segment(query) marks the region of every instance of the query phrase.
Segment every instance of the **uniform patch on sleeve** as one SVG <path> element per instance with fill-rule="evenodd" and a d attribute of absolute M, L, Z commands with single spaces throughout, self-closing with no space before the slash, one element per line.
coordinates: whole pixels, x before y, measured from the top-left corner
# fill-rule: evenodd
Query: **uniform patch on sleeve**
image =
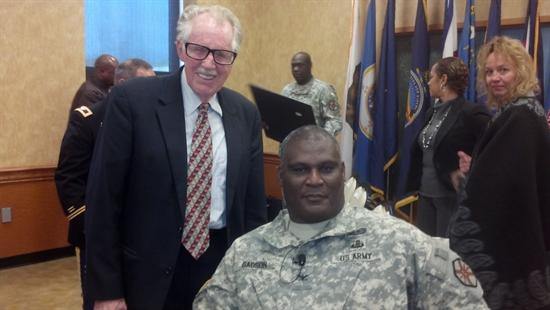
<path fill-rule="evenodd" d="M 458 258 L 453 261 L 453 269 L 455 277 L 464 285 L 470 287 L 477 287 L 478 284 L 477 279 L 474 274 L 470 267 L 462 260 L 462 259 Z"/>
<path fill-rule="evenodd" d="M 336 101 L 332 101 L 330 102 L 329 102 L 328 106 L 330 110 L 335 112 L 339 110 L 339 107 L 337 102 Z"/>
<path fill-rule="evenodd" d="M 85 118 L 93 114 L 93 112 L 86 106 L 82 106 L 76 109 L 74 110 L 78 112 Z"/>

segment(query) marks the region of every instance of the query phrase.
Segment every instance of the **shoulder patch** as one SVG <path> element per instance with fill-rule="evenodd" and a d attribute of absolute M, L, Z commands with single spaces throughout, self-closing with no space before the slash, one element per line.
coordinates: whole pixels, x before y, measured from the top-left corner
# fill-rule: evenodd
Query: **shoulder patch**
<path fill-rule="evenodd" d="M 339 109 L 338 103 L 336 101 L 332 101 L 328 103 L 330 104 L 328 105 L 330 110 L 334 112 L 338 111 Z"/>
<path fill-rule="evenodd" d="M 459 258 L 458 258 L 453 261 L 453 269 L 455 277 L 464 285 L 470 287 L 477 287 L 478 284 L 477 279 L 474 274 L 470 267 L 463 261 Z"/>
<path fill-rule="evenodd" d="M 74 110 L 78 112 L 85 118 L 89 116 L 94 114 L 93 113 L 90 108 L 89 108 L 86 106 L 82 106 L 76 109 Z"/>

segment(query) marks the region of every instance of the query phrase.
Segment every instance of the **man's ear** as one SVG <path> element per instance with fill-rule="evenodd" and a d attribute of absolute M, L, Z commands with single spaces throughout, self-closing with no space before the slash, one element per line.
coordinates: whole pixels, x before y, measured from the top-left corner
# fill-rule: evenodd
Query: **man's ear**
<path fill-rule="evenodd" d="M 288 208 L 285 206 L 287 206 L 285 196 L 285 192 L 283 188 L 283 180 L 282 176 L 283 170 L 282 164 L 280 164 L 277 169 L 278 179 L 280 187 L 282 198 L 281 197 L 282 204 L 282 208 L 284 209 Z"/>
<path fill-rule="evenodd" d="M 184 59 L 183 57 L 185 52 L 185 48 L 184 43 L 180 40 L 175 41 L 176 49 L 178 56 L 181 61 L 184 61 Z"/>

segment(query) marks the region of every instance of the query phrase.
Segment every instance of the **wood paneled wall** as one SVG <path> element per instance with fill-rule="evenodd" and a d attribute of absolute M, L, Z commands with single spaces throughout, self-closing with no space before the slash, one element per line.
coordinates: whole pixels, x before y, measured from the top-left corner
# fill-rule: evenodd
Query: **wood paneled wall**
<path fill-rule="evenodd" d="M 11 208 L 12 218 L 11 223 L 0 223 L 0 259 L 20 255 L 33 253 L 68 246 L 67 235 L 68 224 L 59 202 L 53 177 L 55 167 L 0 170 L 0 208 Z M 275 198 L 282 199 L 281 191 L 278 180 L 277 169 L 280 161 L 277 155 L 264 154 L 264 163 L 266 195 Z"/>
<path fill-rule="evenodd" d="M 54 167 L 0 170 L 0 208 L 11 208 L 12 218 L 11 223 L 0 223 L 0 258 L 9 257 L 69 246 L 67 241 L 67 221 L 64 215 L 57 197 L 53 176 L 54 172 Z"/>
<path fill-rule="evenodd" d="M 264 179 L 266 196 L 269 196 L 273 198 L 282 199 L 281 187 L 280 187 L 277 170 L 280 163 L 280 159 L 277 155 L 269 154 L 264 154 Z"/>

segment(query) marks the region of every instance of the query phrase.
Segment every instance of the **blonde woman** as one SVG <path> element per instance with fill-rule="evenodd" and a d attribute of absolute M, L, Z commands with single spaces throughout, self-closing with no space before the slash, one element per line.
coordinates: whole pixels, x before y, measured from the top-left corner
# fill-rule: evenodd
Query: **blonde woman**
<path fill-rule="evenodd" d="M 494 38 L 480 49 L 478 56 L 478 85 L 482 93 L 486 93 L 489 105 L 497 111 L 474 151 L 469 172 L 459 198 L 459 206 L 450 223 L 450 245 L 472 268 L 484 291 L 484 296 L 491 309 L 550 309 L 550 268 L 548 255 L 550 248 L 550 135 L 543 108 L 536 98 L 539 88 L 532 59 L 518 40 L 500 36 Z"/>

